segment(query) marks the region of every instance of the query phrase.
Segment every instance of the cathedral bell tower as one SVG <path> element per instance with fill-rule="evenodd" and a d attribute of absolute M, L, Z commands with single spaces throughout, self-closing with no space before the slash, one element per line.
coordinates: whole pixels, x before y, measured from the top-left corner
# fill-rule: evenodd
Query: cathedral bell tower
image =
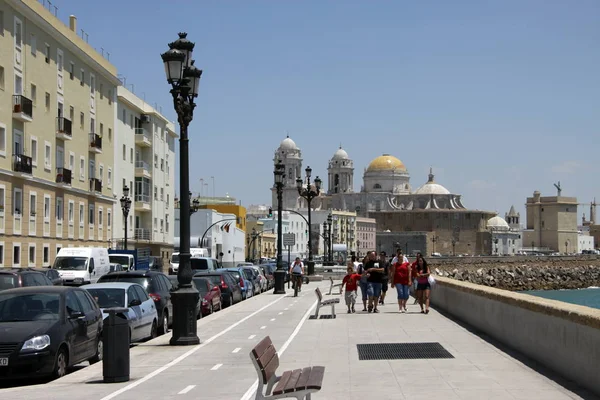
<path fill-rule="evenodd" d="M 330 195 L 340 193 L 353 193 L 353 187 L 354 171 L 353 162 L 349 157 L 346 151 L 342 149 L 341 144 L 339 149 L 335 152 L 328 165 L 328 189 L 327 194 Z"/>
<path fill-rule="evenodd" d="M 296 183 L 296 178 L 301 177 L 302 159 L 301 151 L 297 146 L 293 140 L 287 136 L 280 144 L 278 148 L 275 152 L 273 161 L 275 166 L 280 159 L 285 167 L 285 172 L 283 192 L 282 203 L 283 209 L 293 210 L 297 207 L 298 193 Z M 277 193 L 274 183 L 272 189 L 272 204 L 273 210 L 277 210 Z"/>

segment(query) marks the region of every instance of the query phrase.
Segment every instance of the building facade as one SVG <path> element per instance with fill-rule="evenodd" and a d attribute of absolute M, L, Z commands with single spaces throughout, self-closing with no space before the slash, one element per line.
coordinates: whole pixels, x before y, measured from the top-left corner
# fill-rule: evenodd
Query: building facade
<path fill-rule="evenodd" d="M 282 234 L 291 233 L 295 235 L 295 244 L 290 247 L 290 254 L 303 258 L 308 257 L 308 227 L 303 217 L 294 213 L 284 211 L 282 214 Z M 276 235 L 278 234 L 277 219 L 278 214 L 274 209 L 272 218 L 263 218 L 259 220 L 263 223 L 263 229 L 271 231 Z M 287 254 L 288 248 L 284 245 L 283 252 Z"/>
<path fill-rule="evenodd" d="M 498 256 L 513 256 L 518 254 L 522 249 L 523 244 L 522 239 L 522 231 L 520 227 L 519 215 L 515 211 L 513 206 L 506 215 L 504 219 L 498 215 L 488 220 L 486 226 L 489 233 L 489 238 L 484 239 L 484 245 L 489 250 L 486 254 Z"/>
<path fill-rule="evenodd" d="M 115 134 L 114 119 L 118 81 L 116 68 L 77 35 L 77 19 L 72 16 L 68 27 L 35 0 L 6 0 L 0 2 L 0 75 L 0 219 L 0 266 L 39 266 L 51 264 L 60 248 L 74 246 L 106 246 L 112 236 L 114 213 L 114 146 Z"/>
<path fill-rule="evenodd" d="M 357 256 L 360 257 L 364 256 L 369 251 L 374 251 L 376 248 L 376 220 L 372 218 L 360 217 L 356 217 L 356 246 Z"/>
<path fill-rule="evenodd" d="M 125 185 L 130 189 L 131 207 L 128 218 L 128 248 L 138 248 L 149 247 L 153 255 L 168 260 L 173 250 L 174 197 L 175 141 L 177 137 L 173 123 L 148 104 L 121 85 L 117 90 L 116 130 L 117 134 L 114 141 L 115 167 L 114 175 L 115 183 L 113 192 L 117 201 L 121 198 Z M 116 245 L 121 247 L 124 236 L 124 219 L 119 203 L 114 210 L 116 216 L 112 238 Z"/>

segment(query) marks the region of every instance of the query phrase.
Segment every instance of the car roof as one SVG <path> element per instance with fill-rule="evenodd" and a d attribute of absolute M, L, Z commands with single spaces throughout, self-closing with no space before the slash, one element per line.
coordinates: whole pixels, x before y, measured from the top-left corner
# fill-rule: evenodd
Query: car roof
<path fill-rule="evenodd" d="M 115 276 L 122 276 L 143 277 L 148 277 L 158 275 L 164 275 L 162 272 L 149 270 L 137 270 L 133 271 L 119 271 L 111 272 L 106 275 Z"/>
<path fill-rule="evenodd" d="M 49 293 L 55 293 L 60 294 L 65 293 L 70 291 L 83 290 L 78 287 L 66 286 L 31 286 L 29 287 L 25 287 L 15 288 L 3 290 L 0 294 L 10 294 L 14 293 L 21 294 L 26 294 Z"/>
<path fill-rule="evenodd" d="M 17 275 L 23 272 L 25 272 L 44 273 L 45 271 L 33 269 L 31 268 L 13 268 L 7 267 L 9 268 L 0 268 L 0 273 L 4 274 L 8 274 Z"/>
<path fill-rule="evenodd" d="M 122 289 L 126 290 L 130 288 L 128 287 L 134 286 L 138 286 L 142 287 L 142 286 L 136 283 L 128 282 L 104 282 L 106 283 L 102 283 L 90 284 L 81 286 L 81 288 L 86 289 L 103 289 L 105 288 Z"/>
<path fill-rule="evenodd" d="M 213 271 L 198 270 L 194 276 L 203 276 L 218 275 L 222 275 L 226 273 L 230 273 L 232 271 L 228 271 L 221 269 Z"/>

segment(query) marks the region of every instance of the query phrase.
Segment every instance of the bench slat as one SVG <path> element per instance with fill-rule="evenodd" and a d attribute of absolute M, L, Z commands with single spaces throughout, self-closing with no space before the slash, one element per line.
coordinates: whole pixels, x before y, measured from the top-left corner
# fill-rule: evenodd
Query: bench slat
<path fill-rule="evenodd" d="M 272 342 L 270 338 L 270 336 L 267 336 L 261 340 L 253 349 L 252 351 L 254 358 L 258 360 L 271 345 L 272 347 Z"/>
<path fill-rule="evenodd" d="M 315 366 L 311 368 L 310 376 L 306 385 L 307 390 L 308 389 L 313 389 L 320 390 L 322 386 L 322 382 L 324 377 L 324 373 L 325 367 L 321 366 Z"/>
<path fill-rule="evenodd" d="M 275 351 L 275 354 L 265 366 L 262 370 L 263 378 L 263 383 L 266 384 L 276 373 L 276 371 L 279 366 L 279 360 L 277 355 Z"/>
<path fill-rule="evenodd" d="M 272 358 L 276 356 L 276 351 L 273 345 L 271 345 L 257 360 L 257 362 L 260 368 L 263 369 L 269 364 Z"/>
<path fill-rule="evenodd" d="M 297 383 L 301 375 L 302 371 L 303 370 L 299 369 L 293 371 L 284 389 L 284 393 L 288 393 L 293 392 L 297 390 Z"/>
<path fill-rule="evenodd" d="M 310 377 L 310 373 L 312 369 L 312 367 L 304 367 L 301 374 L 296 384 L 296 390 L 302 390 L 306 389 L 306 386 Z"/>
<path fill-rule="evenodd" d="M 273 395 L 279 395 L 284 393 L 284 390 L 291 376 L 293 371 L 285 371 L 282 375 L 274 390 L 273 391 Z"/>

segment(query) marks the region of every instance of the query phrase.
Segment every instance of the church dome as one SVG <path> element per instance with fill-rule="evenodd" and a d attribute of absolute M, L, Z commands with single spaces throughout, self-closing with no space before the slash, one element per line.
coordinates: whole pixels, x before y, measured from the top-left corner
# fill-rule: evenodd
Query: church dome
<path fill-rule="evenodd" d="M 404 164 L 397 158 L 388 154 L 384 154 L 378 157 L 371 161 L 367 169 L 367 172 L 394 171 L 394 170 L 399 171 L 406 172 L 406 168 Z"/>
<path fill-rule="evenodd" d="M 332 158 L 332 160 L 348 160 L 349 158 L 349 157 L 346 151 L 340 147 L 334 154 Z"/>
<path fill-rule="evenodd" d="M 446 195 L 451 194 L 450 191 L 443 186 L 439 184 L 434 181 L 434 175 L 431 167 L 427 182 L 416 190 L 414 194 L 421 195 Z"/>
<path fill-rule="evenodd" d="M 297 150 L 298 148 L 294 141 L 288 136 L 280 143 L 279 149 L 282 150 Z"/>
<path fill-rule="evenodd" d="M 488 229 L 499 230 L 509 230 L 510 228 L 508 224 L 504 219 L 499 216 L 495 216 L 487 221 L 487 227 Z"/>

